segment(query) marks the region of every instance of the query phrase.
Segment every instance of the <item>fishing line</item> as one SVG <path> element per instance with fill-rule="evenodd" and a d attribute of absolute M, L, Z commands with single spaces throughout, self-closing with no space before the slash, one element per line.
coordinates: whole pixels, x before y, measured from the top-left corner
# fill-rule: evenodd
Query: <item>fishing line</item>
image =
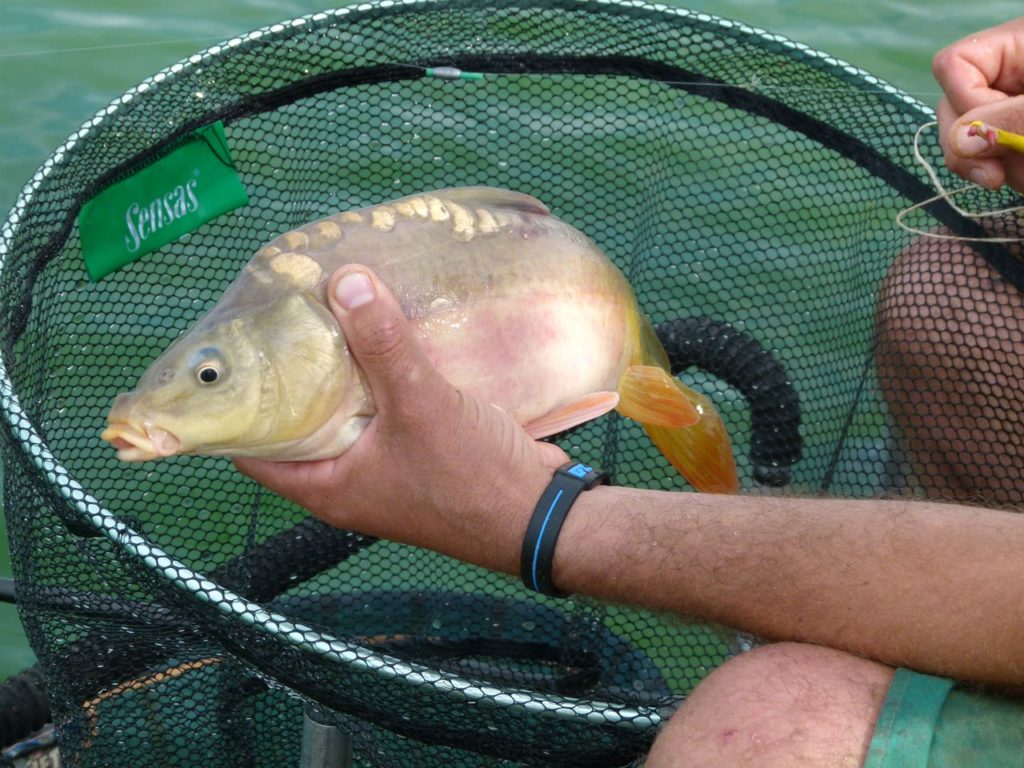
<path fill-rule="evenodd" d="M 897 225 L 910 233 L 930 238 L 966 242 L 1017 243 L 1024 241 L 1024 237 L 1000 237 L 996 236 L 972 237 L 945 234 L 916 228 L 904 222 L 905 216 L 918 209 L 942 200 L 963 217 L 974 219 L 994 218 L 1024 211 L 1024 206 L 1017 206 L 991 211 L 973 212 L 963 209 L 952 200 L 954 196 L 969 191 L 984 188 L 979 185 L 971 183 L 955 189 L 947 190 L 940 180 L 936 171 L 924 156 L 920 149 L 920 140 L 924 131 L 937 126 L 937 121 L 931 121 L 920 126 L 915 133 L 913 144 L 914 158 L 925 170 L 938 194 L 902 210 L 896 216 L 895 221 Z"/>
<path fill-rule="evenodd" d="M 96 46 L 61 48 L 55 49 L 0 53 L 0 60 L 24 57 L 51 55 L 69 53 L 106 51 L 130 48 L 155 47 L 166 45 L 173 45 L 187 43 L 204 43 L 223 39 L 221 37 L 206 37 L 202 38 L 194 38 L 139 42 Z"/>

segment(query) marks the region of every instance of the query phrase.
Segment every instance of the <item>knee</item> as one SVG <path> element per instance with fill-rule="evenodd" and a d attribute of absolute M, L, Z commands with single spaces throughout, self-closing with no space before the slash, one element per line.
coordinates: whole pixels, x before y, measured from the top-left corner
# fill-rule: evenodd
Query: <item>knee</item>
<path fill-rule="evenodd" d="M 1021 308 L 1021 294 L 998 275 L 970 245 L 955 242 L 941 248 L 923 238 L 899 253 L 882 282 L 877 305 L 875 358 L 879 386 L 920 485 L 933 498 L 1016 504 L 1020 502 L 1021 414 L 1024 398 L 1020 383 L 1024 378 L 1024 312 Z"/>
<path fill-rule="evenodd" d="M 931 377 L 957 357 L 949 327 L 962 325 L 961 318 L 960 294 L 964 287 L 963 267 L 967 254 L 961 252 L 959 269 L 952 269 L 949 253 L 943 260 L 927 240 L 921 238 L 899 253 L 890 266 L 881 284 L 876 307 L 877 361 L 880 370 L 895 373 L 901 378 Z"/>
<path fill-rule="evenodd" d="M 928 380 L 950 378 L 958 382 L 966 375 L 987 375 L 991 379 L 998 378 L 998 372 L 990 370 L 994 360 L 1006 361 L 1003 367 L 1016 371 L 1019 364 L 1024 319 L 1020 292 L 1001 277 L 969 243 L 938 241 L 921 238 L 900 252 L 892 262 L 881 284 L 876 307 L 877 357 L 878 367 L 906 379 Z"/>
<path fill-rule="evenodd" d="M 796 643 L 781 643 L 763 647 L 732 659 L 713 673 L 699 686 L 661 732 L 646 762 L 650 768 L 665 766 L 746 766 L 859 765 L 866 751 L 893 672 L 888 667 L 835 650 Z"/>

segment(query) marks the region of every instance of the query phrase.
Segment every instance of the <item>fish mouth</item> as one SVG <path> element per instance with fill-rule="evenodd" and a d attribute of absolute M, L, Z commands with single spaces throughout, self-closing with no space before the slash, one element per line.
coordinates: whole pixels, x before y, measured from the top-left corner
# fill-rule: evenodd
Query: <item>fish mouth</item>
<path fill-rule="evenodd" d="M 118 450 L 117 456 L 121 461 L 138 462 L 171 456 L 177 453 L 181 447 L 181 442 L 173 433 L 151 424 L 136 425 L 122 421 L 112 421 L 101 435 L 101 439 L 108 441 Z"/>

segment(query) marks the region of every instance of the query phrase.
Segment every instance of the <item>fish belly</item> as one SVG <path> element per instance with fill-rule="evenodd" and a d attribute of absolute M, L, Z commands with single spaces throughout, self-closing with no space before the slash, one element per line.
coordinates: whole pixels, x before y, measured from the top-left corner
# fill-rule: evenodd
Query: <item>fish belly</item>
<path fill-rule="evenodd" d="M 544 294 L 525 297 L 497 297 L 433 312 L 415 322 L 416 333 L 427 357 L 454 386 L 488 403 L 502 407 L 523 425 L 596 391 L 614 391 L 628 359 L 626 313 L 629 308 L 612 296 Z"/>

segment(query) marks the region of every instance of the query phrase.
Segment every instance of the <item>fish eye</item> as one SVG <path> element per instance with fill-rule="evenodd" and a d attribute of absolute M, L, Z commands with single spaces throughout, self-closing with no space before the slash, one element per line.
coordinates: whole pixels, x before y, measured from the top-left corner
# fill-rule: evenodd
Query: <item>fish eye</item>
<path fill-rule="evenodd" d="M 216 349 L 208 348 L 199 351 L 193 359 L 193 372 L 198 382 L 202 385 L 212 385 L 221 379 L 225 373 L 224 361 Z"/>

